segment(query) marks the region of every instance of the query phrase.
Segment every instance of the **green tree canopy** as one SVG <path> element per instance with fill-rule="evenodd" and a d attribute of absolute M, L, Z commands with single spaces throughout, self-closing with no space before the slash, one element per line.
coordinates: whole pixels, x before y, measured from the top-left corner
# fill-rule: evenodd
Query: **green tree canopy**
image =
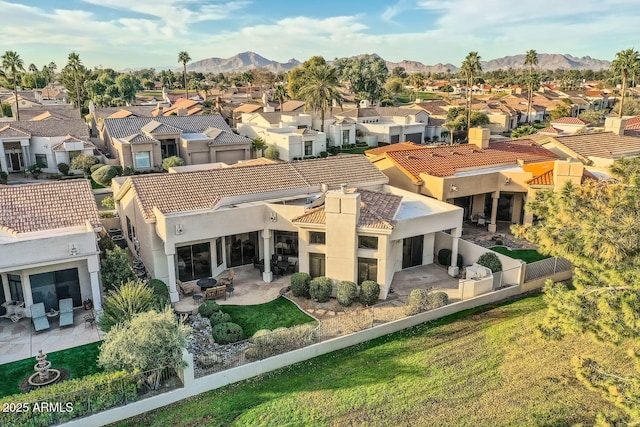
<path fill-rule="evenodd" d="M 162 169 L 166 171 L 168 171 L 170 167 L 180 166 L 184 166 L 184 160 L 177 156 L 172 156 L 167 158 L 163 159 L 162 164 Z"/>
<path fill-rule="evenodd" d="M 614 74 L 621 76 L 622 82 L 620 102 L 618 108 L 618 115 L 621 119 L 623 115 L 624 102 L 628 84 L 629 77 L 636 74 L 635 73 L 640 67 L 640 54 L 635 49 L 631 48 L 620 51 L 617 53 L 615 59 L 612 61 L 610 71 Z"/>
<path fill-rule="evenodd" d="M 349 90 L 356 96 L 356 103 L 360 100 L 368 100 L 374 105 L 383 98 L 385 94 L 384 86 L 389 74 L 385 61 L 381 58 L 375 55 L 362 55 L 357 57 L 335 59 L 334 64 L 337 69 L 337 74 L 340 81 L 348 86 Z"/>
<path fill-rule="evenodd" d="M 98 323 L 102 332 L 109 332 L 116 325 L 131 320 L 135 314 L 146 312 L 154 308 L 155 297 L 152 288 L 145 283 L 139 280 L 131 280 L 114 289 L 109 290 L 104 296 L 103 303 L 103 311 Z"/>
<path fill-rule="evenodd" d="M 122 74 L 115 78 L 115 84 L 118 89 L 120 97 L 124 100 L 129 103 L 135 102 L 136 92 L 139 88 L 141 84 L 139 79 L 131 74 Z"/>
<path fill-rule="evenodd" d="M 334 101 L 341 106 L 341 95 L 337 88 L 338 84 L 337 69 L 329 65 L 319 65 L 308 69 L 305 72 L 303 85 L 299 88 L 299 95 L 305 102 L 305 111 L 311 110 L 315 112 L 319 112 L 321 117 L 321 131 L 324 132 L 324 124 L 325 112 L 332 107 Z"/>
<path fill-rule="evenodd" d="M 188 100 L 189 96 L 189 95 L 187 83 L 187 77 L 186 64 L 190 62 L 191 61 L 191 57 L 189 55 L 186 51 L 182 51 L 178 53 L 178 62 L 182 64 L 183 66 L 183 84 L 186 91 L 186 97 Z"/>
<path fill-rule="evenodd" d="M 539 245 L 540 253 L 567 258 L 574 266 L 573 285 L 547 283 L 545 287 L 545 300 L 550 308 L 540 329 L 547 337 L 558 338 L 567 333 L 590 333 L 595 339 L 617 345 L 638 343 L 640 338 L 640 250 L 640 222 L 637 215 L 640 211 L 639 160 L 615 161 L 611 172 L 622 182 L 589 180 L 583 184 L 567 183 L 562 190 L 539 192 L 526 209 L 540 220 L 533 225 L 515 227 L 516 233 Z M 634 376 L 610 373 L 606 367 L 588 357 L 577 360 L 578 377 L 591 387 L 603 392 L 605 396 L 625 410 L 629 417 L 627 421 L 634 425 L 640 424 L 640 371 Z"/>
<path fill-rule="evenodd" d="M 134 279 L 135 275 L 130 267 L 130 262 L 126 251 L 116 246 L 113 250 L 109 250 L 104 254 L 104 258 L 101 263 L 101 273 L 102 283 L 105 290 L 114 289 L 129 281 Z"/>
<path fill-rule="evenodd" d="M 269 145 L 266 149 L 264 153 L 265 157 L 272 160 L 278 160 L 280 159 L 280 155 L 279 150 L 273 145 Z"/>
<path fill-rule="evenodd" d="M 96 157 L 92 156 L 84 155 L 79 155 L 73 159 L 71 163 L 70 168 L 74 170 L 82 170 L 87 177 L 90 173 L 90 170 L 92 166 L 99 163 L 99 161 Z"/>
<path fill-rule="evenodd" d="M 73 52 L 68 55 L 68 62 L 61 72 L 62 82 L 67 92 L 70 101 L 78 108 L 83 108 L 87 95 L 87 91 L 85 83 L 90 77 L 90 72 L 82 63 L 78 54 Z"/>
<path fill-rule="evenodd" d="M 287 76 L 288 86 L 288 93 L 291 99 L 301 99 L 299 92 L 300 88 L 304 85 L 306 78 L 307 71 L 318 66 L 327 65 L 325 59 L 320 56 L 313 56 L 299 66 L 294 68 L 288 72 Z"/>
<path fill-rule="evenodd" d="M 550 116 L 551 120 L 555 120 L 558 119 L 565 117 L 569 117 L 571 114 L 571 109 L 569 105 L 563 104 L 558 103 L 555 108 L 550 111 Z"/>
<path fill-rule="evenodd" d="M 114 166 L 105 165 L 100 167 L 91 174 L 92 179 L 101 186 L 105 187 L 109 187 L 113 178 L 117 177 L 119 174 L 119 170 Z"/>
<path fill-rule="evenodd" d="M 7 78 L 11 76 L 13 91 L 14 89 L 14 98 L 16 109 L 16 120 L 20 120 L 18 96 L 17 90 L 19 75 L 20 71 L 25 71 L 24 66 L 24 62 L 16 51 L 7 51 L 0 58 L 2 61 L 2 67 L 4 71 L 3 75 Z"/>

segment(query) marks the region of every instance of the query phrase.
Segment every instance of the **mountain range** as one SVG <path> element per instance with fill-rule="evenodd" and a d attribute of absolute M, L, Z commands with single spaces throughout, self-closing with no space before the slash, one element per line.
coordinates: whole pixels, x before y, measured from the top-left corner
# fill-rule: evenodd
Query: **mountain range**
<path fill-rule="evenodd" d="M 268 59 L 254 52 L 243 52 L 229 58 L 219 58 L 213 57 L 193 62 L 187 65 L 187 70 L 208 73 L 240 72 L 258 68 L 264 68 L 274 72 L 285 72 L 299 65 L 300 61 L 291 59 L 284 63 L 279 62 Z M 570 70 L 583 70 L 590 69 L 596 71 L 610 68 L 610 62 L 589 57 L 577 57 L 567 54 L 538 54 L 538 69 L 553 70 L 559 69 Z M 426 73 L 440 73 L 449 71 L 455 74 L 460 68 L 450 63 L 444 64 L 426 65 L 418 61 L 404 60 L 399 62 L 385 61 L 389 70 L 398 67 L 402 67 L 409 73 L 421 72 Z M 525 55 L 513 55 L 481 62 L 483 71 L 491 71 L 510 68 L 517 69 L 524 68 L 524 61 Z"/>

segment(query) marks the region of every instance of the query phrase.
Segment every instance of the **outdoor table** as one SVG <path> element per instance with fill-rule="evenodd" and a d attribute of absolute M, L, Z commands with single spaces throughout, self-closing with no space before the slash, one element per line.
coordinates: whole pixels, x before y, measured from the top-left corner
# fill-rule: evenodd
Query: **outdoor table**
<path fill-rule="evenodd" d="M 194 302 L 194 303 L 199 305 L 202 301 L 203 297 L 202 294 L 194 294 L 192 298 L 193 298 Z"/>
<path fill-rule="evenodd" d="M 278 261 L 276 265 L 278 272 L 277 274 L 281 276 L 285 273 L 290 264 L 288 261 Z"/>
<path fill-rule="evenodd" d="M 206 290 L 216 286 L 217 284 L 217 280 L 213 278 L 202 278 L 197 281 L 197 286 L 199 286 L 202 291 L 205 292 Z"/>
<path fill-rule="evenodd" d="M 60 312 L 58 310 L 54 310 L 52 309 L 46 312 L 47 319 L 54 319 L 58 317 Z"/>

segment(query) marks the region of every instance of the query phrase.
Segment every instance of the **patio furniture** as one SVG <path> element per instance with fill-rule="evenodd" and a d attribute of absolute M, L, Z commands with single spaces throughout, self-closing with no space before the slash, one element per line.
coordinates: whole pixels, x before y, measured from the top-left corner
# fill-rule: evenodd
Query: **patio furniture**
<path fill-rule="evenodd" d="M 295 272 L 297 265 L 297 261 L 290 263 L 290 264 L 287 268 L 287 273 L 291 273 L 291 274 L 295 273 Z"/>
<path fill-rule="evenodd" d="M 221 285 L 223 286 L 217 286 L 207 289 L 205 293 L 204 298 L 206 300 L 213 300 L 224 297 L 226 300 L 226 285 Z"/>
<path fill-rule="evenodd" d="M 176 282 L 182 294 L 186 296 L 187 295 L 192 295 L 194 292 L 194 290 L 184 285 L 181 281 L 177 280 Z"/>
<path fill-rule="evenodd" d="M 74 323 L 73 306 L 73 302 L 72 298 L 67 298 L 59 300 L 59 311 L 60 315 L 59 320 L 59 326 L 66 326 L 73 325 Z"/>
<path fill-rule="evenodd" d="M 235 270 L 230 268 L 228 276 L 225 278 L 221 278 L 217 281 L 222 285 L 229 285 L 233 284 L 233 280 L 235 275 Z"/>
<path fill-rule="evenodd" d="M 3 303 L 2 306 L 6 308 L 6 313 L 0 317 L 4 317 L 10 320 L 15 323 L 17 322 L 25 316 L 24 309 L 26 304 L 22 301 L 12 301 L 10 300 Z"/>
<path fill-rule="evenodd" d="M 217 284 L 217 280 L 213 278 L 209 277 L 205 278 L 202 278 L 197 281 L 197 286 L 199 286 L 202 292 L 203 291 L 204 292 L 211 288 L 215 287 Z"/>
<path fill-rule="evenodd" d="M 276 268 L 274 272 L 278 275 L 281 276 L 286 272 L 290 265 L 291 264 L 287 261 L 278 261 L 276 264 Z"/>
<path fill-rule="evenodd" d="M 233 285 L 229 284 L 230 285 L 226 285 L 226 290 L 227 296 L 232 296 L 234 291 L 234 289 Z"/>
<path fill-rule="evenodd" d="M 45 308 L 43 303 L 35 303 L 31 307 L 32 320 L 35 331 L 37 332 L 48 329 L 50 328 L 50 324 L 46 315 Z"/>
<path fill-rule="evenodd" d="M 96 321 L 95 310 L 91 308 L 91 312 L 83 317 L 84 318 L 85 326 L 86 328 L 88 324 L 92 328 Z"/>
<path fill-rule="evenodd" d="M 193 296 L 193 300 L 195 304 L 200 305 L 202 302 L 203 298 L 202 294 L 194 294 Z"/>

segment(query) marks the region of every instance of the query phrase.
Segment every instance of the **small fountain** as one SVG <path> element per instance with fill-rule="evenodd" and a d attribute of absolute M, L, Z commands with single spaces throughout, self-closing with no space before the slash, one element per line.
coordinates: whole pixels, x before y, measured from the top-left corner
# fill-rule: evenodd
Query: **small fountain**
<path fill-rule="evenodd" d="M 38 363 L 33 367 L 36 373 L 31 375 L 28 379 L 28 382 L 31 386 L 40 387 L 52 384 L 59 380 L 61 376 L 61 372 L 56 369 L 51 369 L 51 362 L 46 360 L 47 355 L 40 349 L 38 355 L 35 357 Z"/>

